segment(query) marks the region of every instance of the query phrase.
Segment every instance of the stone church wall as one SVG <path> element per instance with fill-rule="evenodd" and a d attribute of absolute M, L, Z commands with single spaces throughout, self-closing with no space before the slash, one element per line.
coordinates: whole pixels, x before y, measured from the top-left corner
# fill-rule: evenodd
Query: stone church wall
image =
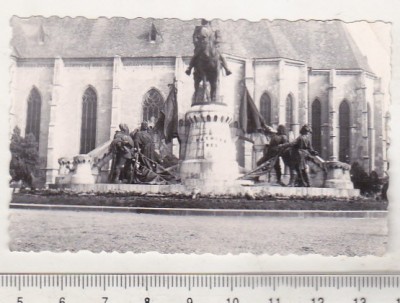
<path fill-rule="evenodd" d="M 292 126 L 293 136 L 296 137 L 299 135 L 299 130 L 300 126 L 299 123 L 300 119 L 299 115 L 300 101 L 299 94 L 300 70 L 299 66 L 294 66 L 290 64 L 285 63 L 281 77 L 281 85 L 280 112 L 280 119 L 279 124 L 286 123 L 286 98 L 291 94 L 293 102 L 292 122 L 293 120 Z"/>
<path fill-rule="evenodd" d="M 267 92 L 271 99 L 271 124 L 276 128 L 280 124 L 285 124 L 286 120 L 286 113 L 285 109 L 286 103 L 286 99 L 290 93 L 293 99 L 293 123 L 298 125 L 299 121 L 306 120 L 301 117 L 302 112 L 299 110 L 301 101 L 300 88 L 299 83 L 300 83 L 302 68 L 301 64 L 294 64 L 285 62 L 281 63 L 276 60 L 273 61 L 256 61 L 255 66 L 255 77 L 254 81 L 255 93 L 254 91 L 256 105 L 260 107 L 260 99 L 263 93 Z M 294 135 L 298 135 L 298 128 L 294 127 L 295 131 Z"/>
<path fill-rule="evenodd" d="M 380 90 L 380 81 L 378 78 L 374 83 L 375 90 L 373 96 L 374 101 L 373 105 L 374 111 L 374 123 L 373 123 L 375 134 L 375 158 L 374 156 L 375 164 L 374 168 L 378 173 L 379 175 L 383 175 L 385 169 L 387 164 L 386 162 L 387 134 L 385 129 L 386 125 L 385 113 L 384 102 L 384 94 Z"/>
<path fill-rule="evenodd" d="M 121 95 L 120 108 L 120 123 L 126 123 L 129 127 L 132 130 L 140 126 L 143 119 L 143 113 L 142 109 L 145 95 L 150 89 L 154 88 L 160 92 L 165 102 L 169 93 L 168 84 L 172 84 L 174 80 L 175 60 L 174 58 L 167 58 L 162 61 L 150 58 L 136 60 L 127 58 L 128 59 L 123 59 L 123 67 L 119 76 L 120 80 Z"/>
<path fill-rule="evenodd" d="M 356 159 L 361 159 L 363 154 L 362 143 L 362 120 L 361 116 L 362 109 L 362 105 L 357 98 L 357 90 L 358 84 L 357 74 L 344 72 L 336 72 L 335 87 L 335 95 L 334 106 L 336 114 L 337 125 L 339 126 L 339 108 L 342 101 L 346 99 L 350 107 L 350 149 L 349 162 L 352 163 Z M 339 129 L 337 127 L 335 140 L 339 141 Z M 339 149 L 339 144 L 336 145 Z"/>
<path fill-rule="evenodd" d="M 63 81 L 62 79 L 63 87 L 61 101 L 57 106 L 58 113 L 57 120 L 58 127 L 57 132 L 62 139 L 58 145 L 63 154 L 62 156 L 71 157 L 79 154 L 80 150 L 81 127 L 82 111 L 82 98 L 85 91 L 88 87 L 92 87 L 96 93 L 97 97 L 97 118 L 96 141 L 96 146 L 100 145 L 108 140 L 110 136 L 111 106 L 112 78 L 112 62 L 103 62 L 97 66 L 88 63 L 80 64 L 76 62 L 65 61 L 65 66 L 62 72 Z"/>
<path fill-rule="evenodd" d="M 40 128 L 39 149 L 40 165 L 44 168 L 46 164 L 47 151 L 48 133 L 49 117 L 50 111 L 49 106 L 51 98 L 51 94 L 53 71 L 53 66 L 51 62 L 42 62 L 29 61 L 17 63 L 15 79 L 16 82 L 12 84 L 12 96 L 13 100 L 11 109 L 10 109 L 12 117 L 10 131 L 17 125 L 21 130 L 22 137 L 26 135 L 25 132 L 27 117 L 27 108 L 29 95 L 33 87 L 37 88 L 41 97 L 41 119 Z"/>
<path fill-rule="evenodd" d="M 279 66 L 277 61 L 270 62 L 255 62 L 255 95 L 254 100 L 256 105 L 260 108 L 260 99 L 264 92 L 267 92 L 271 100 L 271 124 L 275 127 L 277 127 L 279 120 Z"/>
<path fill-rule="evenodd" d="M 321 157 L 324 159 L 329 159 L 329 108 L 328 99 L 329 77 L 329 71 L 312 71 L 309 77 L 309 92 L 308 90 L 309 98 L 309 111 L 308 113 L 310 126 L 312 121 L 312 105 L 317 98 L 320 102 L 321 106 L 321 141 L 322 148 Z"/>
<path fill-rule="evenodd" d="M 221 83 L 221 95 L 223 95 L 223 101 L 228 107 L 234 118 L 233 121 L 238 121 L 239 117 L 238 114 L 240 110 L 240 105 L 244 95 L 244 86 L 245 68 L 244 61 L 237 60 L 228 58 L 227 62 L 232 73 L 230 76 L 226 76 L 224 72 L 220 79 Z"/>
<path fill-rule="evenodd" d="M 244 79 L 245 77 L 245 62 L 238 60 L 228 60 L 229 67 L 233 73 L 229 76 L 223 76 L 221 82 L 223 90 L 222 92 L 224 96 L 224 102 L 227 103 L 233 115 L 233 119 L 234 123 L 233 127 L 231 128 L 233 133 L 237 136 L 242 134 L 242 130 L 238 129 L 234 125 L 238 125 L 239 117 L 240 108 L 245 91 Z M 240 166 L 245 167 L 245 142 L 240 138 L 235 142 L 236 148 L 236 158 Z"/>

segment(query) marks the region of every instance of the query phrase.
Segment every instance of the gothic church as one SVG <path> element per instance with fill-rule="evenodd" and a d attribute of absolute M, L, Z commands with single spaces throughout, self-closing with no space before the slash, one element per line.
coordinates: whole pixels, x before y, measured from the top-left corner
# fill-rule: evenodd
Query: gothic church
<path fill-rule="evenodd" d="M 122 122 L 134 129 L 143 121 L 155 123 L 169 91 L 168 84 L 176 82 L 179 118 L 182 123 L 186 111 L 190 108 L 194 90 L 193 79 L 184 74 L 193 53 L 192 32 L 200 20 L 183 21 L 176 19 L 75 18 L 41 17 L 24 18 L 14 17 L 11 21 L 13 36 L 11 43 L 12 50 L 11 83 L 11 127 L 18 125 L 24 134 L 33 133 L 38 141 L 41 164 L 46 173 L 46 183 L 53 183 L 58 172 L 58 159 L 88 152 L 108 141 Z M 233 74 L 221 78 L 221 95 L 234 117 L 231 130 L 236 139 L 237 159 L 240 166 L 251 169 L 262 152 L 265 138 L 256 134 L 245 134 L 238 126 L 240 104 L 246 87 L 267 124 L 276 128 L 279 124 L 285 124 L 292 138 L 297 137 L 301 125 L 308 123 L 313 127 L 312 140 L 314 147 L 324 159 L 336 159 L 348 163 L 359 162 L 367 172 L 375 171 L 382 175 L 387 167 L 387 99 L 379 77 L 374 73 L 344 24 L 338 21 L 301 21 L 291 22 L 282 20 L 253 22 L 244 20 L 232 21 L 212 20 L 212 27 L 221 31 L 223 39 L 221 49 Z M 172 152 L 176 153 L 178 142 L 173 142 Z"/>

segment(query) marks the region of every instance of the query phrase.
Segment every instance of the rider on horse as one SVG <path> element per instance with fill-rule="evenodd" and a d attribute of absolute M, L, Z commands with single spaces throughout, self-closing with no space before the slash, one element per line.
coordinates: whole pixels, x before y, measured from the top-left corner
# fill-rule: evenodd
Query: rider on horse
<path fill-rule="evenodd" d="M 221 63 L 221 66 L 225 69 L 226 75 L 230 75 L 232 73 L 229 69 L 227 65 L 226 61 L 222 54 L 219 52 L 219 48 L 221 41 L 221 35 L 219 29 L 214 32 L 209 21 L 202 19 L 201 26 L 196 26 L 193 35 L 193 43 L 195 47 L 193 56 L 186 71 L 185 71 L 187 75 L 191 75 L 191 71 L 195 64 L 199 56 L 204 49 L 207 44 L 212 40 L 217 51 L 219 55 L 219 59 Z"/>

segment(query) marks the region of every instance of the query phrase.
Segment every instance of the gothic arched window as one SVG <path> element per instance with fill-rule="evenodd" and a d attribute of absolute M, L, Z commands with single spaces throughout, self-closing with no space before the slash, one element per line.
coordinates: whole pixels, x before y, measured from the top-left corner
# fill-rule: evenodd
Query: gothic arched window
<path fill-rule="evenodd" d="M 35 87 L 31 89 L 28 99 L 26 127 L 25 131 L 25 135 L 32 134 L 34 135 L 37 142 L 39 142 L 40 132 L 41 105 L 41 97 L 39 91 Z"/>
<path fill-rule="evenodd" d="M 81 136 L 80 153 L 85 154 L 91 151 L 95 148 L 96 137 L 97 107 L 97 97 L 96 93 L 93 88 L 89 87 L 85 91 L 82 98 L 82 115 L 81 132 Z"/>
<path fill-rule="evenodd" d="M 347 101 L 345 100 L 341 102 L 339 109 L 339 161 L 347 163 L 351 162 L 350 161 L 350 154 L 351 156 L 350 149 L 350 107 Z"/>
<path fill-rule="evenodd" d="M 146 93 L 144 97 L 143 108 L 143 121 L 155 123 L 159 117 L 160 113 L 163 107 L 164 103 L 164 102 L 163 98 L 159 91 L 153 88 L 154 89 L 151 89 Z"/>
<path fill-rule="evenodd" d="M 311 121 L 312 131 L 312 144 L 315 150 L 316 150 L 321 154 L 322 145 L 321 138 L 321 102 L 317 99 L 316 98 L 312 104 L 312 114 L 311 118 L 312 122 Z"/>
<path fill-rule="evenodd" d="M 266 93 L 267 92 L 263 93 L 260 99 L 260 112 L 265 121 L 265 122 L 267 125 L 271 125 L 271 100 L 268 94 Z"/>
<path fill-rule="evenodd" d="M 286 127 L 287 131 L 292 131 L 293 121 L 293 98 L 291 94 L 289 94 L 286 99 Z"/>

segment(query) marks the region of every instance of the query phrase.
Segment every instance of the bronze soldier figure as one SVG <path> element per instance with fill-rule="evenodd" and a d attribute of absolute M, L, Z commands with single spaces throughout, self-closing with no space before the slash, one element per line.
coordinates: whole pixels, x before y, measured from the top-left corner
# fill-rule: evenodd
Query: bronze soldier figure
<path fill-rule="evenodd" d="M 278 155 L 280 151 L 279 145 L 284 144 L 288 142 L 288 139 L 286 129 L 284 125 L 279 125 L 277 129 L 277 133 L 273 134 L 270 141 L 269 146 L 267 144 L 264 149 L 264 153 L 263 157 L 259 160 L 257 162 L 257 166 L 261 165 L 270 159 Z M 279 184 L 282 186 L 286 186 L 281 180 L 282 173 L 279 158 L 275 159 L 274 169 L 276 173 L 277 181 L 278 185 Z"/>
<path fill-rule="evenodd" d="M 306 124 L 301 128 L 300 132 L 300 136 L 296 138 L 293 142 L 288 143 L 278 146 L 281 148 L 292 147 L 292 157 L 293 165 L 296 171 L 297 175 L 297 185 L 301 187 L 310 187 L 309 179 L 307 171 L 307 160 L 310 156 L 317 156 L 318 152 L 313 149 L 309 135 L 312 132 L 310 126 Z"/>
<path fill-rule="evenodd" d="M 113 155 L 112 165 L 109 177 L 109 181 L 112 183 L 120 183 L 121 175 L 124 171 L 123 179 L 129 179 L 129 169 L 133 156 L 131 150 L 133 147 L 133 142 L 129 134 L 129 127 L 125 124 L 120 124 L 119 126 L 120 130 L 115 132 L 114 139 L 110 146 L 109 150 Z"/>
<path fill-rule="evenodd" d="M 129 135 L 129 128 L 126 123 L 122 123 L 120 124 L 119 125 L 119 130 L 116 131 L 114 135 L 114 139 L 115 139 L 123 135 Z"/>
<path fill-rule="evenodd" d="M 147 122 L 142 122 L 141 125 L 140 129 L 138 132 L 134 133 L 132 137 L 135 149 L 151 160 L 154 161 L 158 162 L 159 160 L 155 151 L 155 148 L 152 136 L 149 131 L 149 127 Z"/>

